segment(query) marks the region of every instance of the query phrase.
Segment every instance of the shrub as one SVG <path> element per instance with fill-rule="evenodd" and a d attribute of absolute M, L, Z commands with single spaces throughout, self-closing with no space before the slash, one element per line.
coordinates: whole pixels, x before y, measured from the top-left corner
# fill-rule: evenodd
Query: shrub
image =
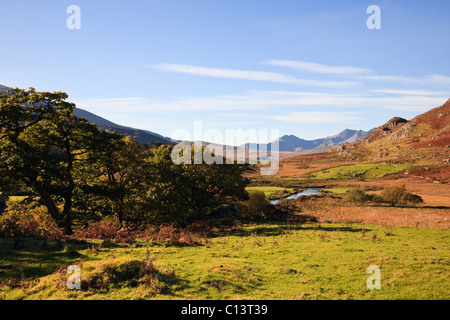
<path fill-rule="evenodd" d="M 211 237 L 213 233 L 212 232 L 212 228 L 211 224 L 205 221 L 200 220 L 193 223 L 188 226 L 188 230 L 194 234 L 200 237 L 205 238 Z"/>
<path fill-rule="evenodd" d="M 416 206 L 424 202 L 422 198 L 418 195 L 416 195 L 408 192 L 404 194 L 402 201 L 404 205 L 411 206 Z"/>
<path fill-rule="evenodd" d="M 158 228 L 150 227 L 140 233 L 139 237 L 153 240 L 159 242 L 166 242 L 169 244 L 181 246 L 187 246 L 202 245 L 202 239 L 198 236 L 206 237 L 208 234 L 200 233 L 195 233 L 189 230 L 181 228 L 176 228 L 172 225 L 165 224 L 167 225 L 162 225 Z"/>
<path fill-rule="evenodd" d="M 371 199 L 370 195 L 368 195 L 361 190 L 357 188 L 358 189 L 352 189 L 347 191 L 346 194 L 346 198 L 350 201 L 356 203 L 361 203 L 366 202 L 371 200 Z"/>
<path fill-rule="evenodd" d="M 392 206 L 397 206 L 402 204 L 403 200 L 404 197 L 406 193 L 406 189 L 405 186 L 386 186 L 382 191 L 381 195 L 385 202 L 389 203 Z"/>
<path fill-rule="evenodd" d="M 22 204 L 17 202 L 13 202 L 8 205 L 7 210 L 0 217 L 0 234 L 6 237 L 27 237 L 47 239 L 59 239 L 63 236 L 63 232 L 58 227 L 56 223 L 48 213 L 46 208 L 41 206 L 34 202 L 27 204 Z"/>
<path fill-rule="evenodd" d="M 99 239 L 109 241 L 126 242 L 130 242 L 135 240 L 137 236 L 136 232 L 134 232 L 123 227 L 119 224 L 115 222 L 109 221 L 101 221 L 99 222 L 94 222 L 90 223 L 87 227 L 83 227 L 82 229 L 74 233 L 74 237 L 81 239 Z"/>
<path fill-rule="evenodd" d="M 383 203 L 385 202 L 382 196 L 375 194 L 369 195 L 370 197 L 370 201 L 374 203 Z"/>
<path fill-rule="evenodd" d="M 266 198 L 264 192 L 260 191 L 250 191 L 248 200 L 242 203 L 243 213 L 243 217 L 252 219 L 253 218 L 260 217 L 264 216 L 264 213 L 271 205 L 270 201 Z"/>

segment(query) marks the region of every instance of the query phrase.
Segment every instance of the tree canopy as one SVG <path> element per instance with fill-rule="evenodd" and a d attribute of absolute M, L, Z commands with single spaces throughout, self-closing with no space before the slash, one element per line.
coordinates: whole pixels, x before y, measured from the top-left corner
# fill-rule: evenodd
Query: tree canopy
<path fill-rule="evenodd" d="M 67 102 L 68 94 L 61 92 L 37 92 L 32 87 L 28 90 L 9 89 L 7 94 L 0 94 L 0 190 L 12 193 L 25 190 L 36 197 L 66 234 L 71 234 L 74 221 L 82 222 L 87 219 L 101 219 L 107 216 L 113 216 L 121 223 L 178 223 L 191 214 L 206 215 L 222 204 L 246 199 L 247 195 L 242 177 L 243 167 L 236 164 L 221 165 L 217 164 L 175 164 L 171 159 L 172 146 L 155 144 L 149 153 L 150 146 L 140 146 L 131 137 L 98 130 L 96 125 L 74 115 L 75 104 Z M 195 156 L 193 147 L 190 156 Z"/>

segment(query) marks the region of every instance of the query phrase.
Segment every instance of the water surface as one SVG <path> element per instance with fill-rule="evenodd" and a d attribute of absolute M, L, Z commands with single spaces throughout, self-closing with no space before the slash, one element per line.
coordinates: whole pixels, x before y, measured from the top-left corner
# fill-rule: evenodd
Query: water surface
<path fill-rule="evenodd" d="M 275 205 L 277 203 L 282 200 L 287 200 L 296 199 L 302 196 L 307 196 L 316 194 L 320 194 L 320 192 L 321 188 L 309 188 L 297 193 L 296 193 L 284 198 L 279 199 L 271 200 L 271 204 Z"/>

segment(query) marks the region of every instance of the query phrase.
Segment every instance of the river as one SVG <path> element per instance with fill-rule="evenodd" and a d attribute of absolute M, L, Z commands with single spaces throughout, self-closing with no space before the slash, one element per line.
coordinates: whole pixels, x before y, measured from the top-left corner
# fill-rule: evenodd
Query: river
<path fill-rule="evenodd" d="M 309 188 L 297 193 L 296 193 L 284 198 L 279 199 L 271 200 L 271 204 L 274 205 L 278 203 L 279 201 L 283 200 L 287 200 L 296 199 L 300 197 L 301 196 L 305 196 L 317 194 L 320 194 L 320 190 L 323 188 Z"/>

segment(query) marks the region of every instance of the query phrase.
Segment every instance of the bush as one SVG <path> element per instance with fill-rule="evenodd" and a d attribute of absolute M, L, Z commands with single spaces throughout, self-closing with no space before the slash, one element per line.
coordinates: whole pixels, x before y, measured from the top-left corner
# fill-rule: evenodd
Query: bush
<path fill-rule="evenodd" d="M 393 206 L 416 206 L 424 202 L 422 198 L 418 195 L 407 192 L 405 186 L 391 186 L 389 187 L 385 187 L 382 192 L 382 197 L 384 202 L 388 203 Z"/>
<path fill-rule="evenodd" d="M 130 242 L 135 240 L 137 236 L 136 232 L 126 229 L 116 222 L 108 221 L 101 221 L 99 222 L 94 222 L 90 223 L 87 227 L 83 227 L 81 230 L 74 232 L 74 237 L 81 239 L 99 239 L 109 241 L 126 242 Z"/>
<path fill-rule="evenodd" d="M 270 201 L 266 198 L 264 192 L 260 191 L 250 191 L 248 200 L 242 203 L 243 213 L 243 217 L 252 219 L 258 217 L 264 217 L 264 212 L 268 210 L 271 205 Z"/>
<path fill-rule="evenodd" d="M 405 186 L 388 186 L 383 189 L 381 195 L 384 201 L 388 203 L 392 206 L 397 206 L 402 204 L 403 200 L 404 197 L 406 193 L 406 189 Z"/>
<path fill-rule="evenodd" d="M 200 237 L 205 238 L 211 237 L 213 235 L 212 228 L 212 224 L 205 221 L 199 221 L 193 222 L 193 223 L 189 225 L 187 229 L 194 234 Z"/>
<path fill-rule="evenodd" d="M 172 225 L 166 225 L 162 225 L 156 229 L 152 227 L 147 228 L 145 231 L 141 232 L 140 237 L 152 240 L 158 242 L 166 242 L 173 245 L 184 246 L 189 246 L 202 245 L 203 243 L 199 236 L 207 237 L 207 234 L 201 232 L 197 233 L 186 229 L 180 228 L 176 228 Z"/>
<path fill-rule="evenodd" d="M 350 201 L 356 203 L 363 203 L 371 200 L 371 196 L 366 194 L 362 190 L 358 189 L 351 189 L 346 192 L 346 198 Z"/>
<path fill-rule="evenodd" d="M 404 205 L 409 206 L 414 206 L 414 207 L 424 202 L 422 198 L 418 195 L 416 195 L 408 192 L 404 194 L 402 201 Z"/>
<path fill-rule="evenodd" d="M 0 234 L 6 237 L 28 237 L 46 239 L 59 239 L 63 236 L 63 232 L 58 227 L 56 223 L 48 213 L 46 208 L 41 206 L 34 202 L 28 204 L 24 204 L 13 202 L 8 204 L 8 207 L 4 214 L 0 216 Z"/>

